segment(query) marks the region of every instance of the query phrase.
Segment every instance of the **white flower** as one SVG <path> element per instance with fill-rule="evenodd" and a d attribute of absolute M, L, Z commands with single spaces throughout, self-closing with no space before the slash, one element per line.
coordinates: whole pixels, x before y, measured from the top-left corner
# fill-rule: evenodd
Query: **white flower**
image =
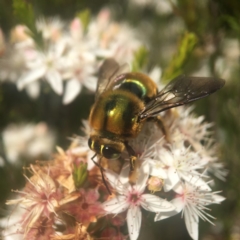
<path fill-rule="evenodd" d="M 73 52 L 72 56 L 68 56 L 65 58 L 68 58 L 71 63 L 66 67 L 65 65 L 65 70 L 64 77 L 67 81 L 65 90 L 63 98 L 63 103 L 66 104 L 72 102 L 81 91 L 82 90 L 82 86 L 84 86 L 93 92 L 96 90 L 97 84 L 97 77 L 95 76 L 94 75 L 96 71 L 97 67 L 95 65 L 96 61 L 95 57 L 91 54 L 87 52 L 88 51 L 83 49 L 79 52 L 78 56 L 73 56 L 75 55 Z M 71 55 L 72 52 L 68 54 Z M 79 49 L 75 49 L 76 51 Z"/>
<path fill-rule="evenodd" d="M 63 81 L 60 71 L 60 59 L 63 53 L 64 47 L 62 43 L 61 42 L 57 42 L 54 46 L 49 47 L 49 50 L 45 52 L 37 52 L 36 58 L 32 61 L 27 62 L 27 67 L 28 71 L 22 75 L 18 81 L 18 89 L 21 90 L 29 84 L 33 82 L 43 78 L 46 79 L 53 89 L 57 94 L 61 95 L 63 91 L 63 86 L 62 79 Z"/>
<path fill-rule="evenodd" d="M 16 191 L 22 196 L 17 199 L 9 200 L 5 203 L 8 205 L 16 204 L 20 204 L 24 208 L 28 210 L 21 223 L 22 230 L 26 233 L 28 233 L 37 221 L 43 216 L 50 219 L 51 214 L 56 214 L 55 208 L 59 206 L 59 200 L 62 196 L 57 192 L 57 188 L 55 183 L 53 179 L 49 175 L 45 173 L 40 170 L 36 170 L 32 164 L 30 167 L 34 174 L 33 176 L 29 178 L 25 176 L 29 183 L 30 184 L 25 187 L 24 191 Z"/>
<path fill-rule="evenodd" d="M 133 8 L 135 4 L 142 8 L 145 7 L 152 7 L 158 14 L 163 15 L 167 15 L 172 13 L 173 6 L 171 5 L 176 4 L 176 2 L 175 0 L 171 1 L 165 0 L 158 1 L 160 0 L 131 0 L 130 3 L 133 4 Z"/>
<path fill-rule="evenodd" d="M 2 234 L 2 236 L 4 240 L 22 240 L 23 238 L 22 231 L 20 231 L 20 224 L 22 220 L 22 216 L 26 215 L 27 214 L 27 210 L 21 207 L 20 206 L 19 204 L 12 209 L 11 210 L 11 214 L 8 214 L 10 215 L 3 218 L 1 218 L 0 223 L 1 228 L 3 229 Z"/>
<path fill-rule="evenodd" d="M 122 63 L 131 62 L 133 59 L 135 49 L 136 50 L 142 45 L 135 33 L 134 29 L 129 28 L 127 24 L 121 24 L 111 21 L 111 14 L 109 10 L 105 8 L 100 12 L 95 20 L 90 22 L 88 30 L 87 37 L 89 44 L 91 45 L 94 52 L 97 57 L 107 58 L 108 57 L 114 57 L 118 62 Z M 131 41 L 128 40 L 131 39 Z"/>
<path fill-rule="evenodd" d="M 25 57 L 24 59 L 23 51 L 19 51 L 21 50 L 14 48 L 12 49 L 7 49 L 6 53 L 3 56 L 0 60 L 0 70 L 1 68 L 0 75 L 0 81 L 5 81 L 7 80 L 15 83 L 26 67 Z"/>
<path fill-rule="evenodd" d="M 240 53 L 239 47 L 239 43 L 237 38 L 224 38 L 221 45 L 222 53 L 222 55 L 217 58 L 215 62 L 214 70 L 216 71 L 217 75 L 226 80 L 231 80 L 233 75 L 235 72 L 239 67 L 238 61 Z"/>
<path fill-rule="evenodd" d="M 49 19 L 41 18 L 37 20 L 36 25 L 37 30 L 42 33 L 43 38 L 47 40 L 51 40 L 54 42 L 56 42 L 61 36 L 63 34 L 64 24 L 59 18 L 54 17 Z"/>
<path fill-rule="evenodd" d="M 163 86 L 160 82 L 161 76 L 162 78 L 162 69 L 160 67 L 156 66 L 147 74 L 154 82 L 155 82 L 158 87 L 158 89 L 162 89 L 163 87 Z"/>
<path fill-rule="evenodd" d="M 217 151 L 216 150 L 216 144 L 215 144 L 209 143 L 211 144 L 207 144 L 204 149 L 200 153 L 207 163 L 205 171 L 208 175 L 209 173 L 213 175 L 217 178 L 223 181 L 225 181 L 228 174 L 228 170 L 225 169 L 223 163 L 218 161 L 218 159 L 215 155 Z M 210 154 L 213 153 L 215 154 Z"/>
<path fill-rule="evenodd" d="M 3 142 L 6 153 L 7 158 L 10 162 L 15 164 L 20 163 L 19 161 L 21 156 L 25 156 L 25 157 L 33 159 L 42 155 L 50 155 L 55 145 L 55 133 L 44 123 L 42 122 L 35 125 L 34 124 L 18 125 L 13 124 L 4 129 L 2 134 Z"/>
<path fill-rule="evenodd" d="M 137 180 L 136 184 L 132 186 L 128 183 L 124 184 L 121 183 L 121 176 L 118 178 L 117 174 L 111 173 L 106 174 L 108 178 L 109 182 L 112 186 L 118 193 L 115 197 L 103 203 L 103 207 L 105 211 L 109 214 L 117 214 L 123 212 L 127 210 L 127 220 L 129 235 L 131 240 L 136 240 L 139 235 L 141 224 L 142 214 L 140 208 L 141 206 L 148 211 L 155 212 L 166 212 L 174 210 L 173 205 L 167 201 L 156 196 L 152 194 L 144 194 L 148 178 L 148 164 L 143 164 L 140 170 L 141 174 L 138 175 L 141 176 Z"/>
<path fill-rule="evenodd" d="M 111 15 L 109 9 L 104 9 L 97 15 L 96 19 L 92 19 L 85 30 L 80 19 L 76 18 L 68 25 L 57 18 L 46 19 L 42 18 L 36 21 L 36 28 L 42 35 L 43 46 L 38 46 L 31 37 L 25 33 L 26 26 L 19 26 L 14 30 L 13 39 L 13 44 L 6 44 L 0 64 L 0 80 L 15 81 L 19 90 L 26 89 L 28 94 L 33 98 L 39 97 L 40 89 L 40 80 L 46 80 L 57 94 L 63 95 L 63 103 L 67 104 L 74 100 L 77 95 L 81 92 L 83 86 L 91 91 L 95 91 L 97 83 L 97 79 L 96 75 L 103 58 L 110 57 L 114 57 L 120 64 L 133 61 L 134 53 L 142 44 L 133 31 L 128 25 L 111 21 Z M 66 81 L 65 89 L 63 89 L 63 81 Z M 37 47 L 42 47 L 40 51 Z"/>
<path fill-rule="evenodd" d="M 211 123 L 204 122 L 204 116 L 202 116 L 196 117 L 194 113 L 192 113 L 193 111 L 193 106 L 189 107 L 179 107 L 173 110 L 180 116 L 177 118 L 175 118 L 175 120 L 171 127 L 171 130 L 173 133 L 178 129 L 182 135 L 184 140 L 186 140 L 193 146 L 196 151 L 201 151 L 203 147 L 204 146 L 200 143 L 208 140 L 212 132 L 208 130 L 214 125 Z"/>
<path fill-rule="evenodd" d="M 196 170 L 202 169 L 206 163 L 205 161 L 201 159 L 199 155 L 195 152 L 191 152 L 190 148 L 185 148 L 183 140 L 182 142 L 171 145 L 169 151 L 167 148 L 163 148 L 159 149 L 158 154 L 158 159 L 150 160 L 149 163 L 151 167 L 150 175 L 158 177 L 164 179 L 164 190 L 169 191 L 176 185 L 183 180 L 188 181 L 195 181 L 199 186 L 204 185 L 205 188 L 209 188 L 207 184 L 200 179 L 200 173 Z"/>
<path fill-rule="evenodd" d="M 176 207 L 176 210 L 168 213 L 167 214 L 163 213 L 158 213 L 155 217 L 155 221 L 159 221 L 172 216 L 182 211 L 182 215 L 183 215 L 188 232 L 192 239 L 198 240 L 198 230 L 199 218 L 200 218 L 213 224 L 210 219 L 215 219 L 206 211 L 210 210 L 207 206 L 211 204 L 218 204 L 226 198 L 216 194 L 219 192 L 212 192 L 207 189 L 200 188 L 188 182 L 177 185 L 174 190 L 177 194 L 175 199 L 170 202 Z"/>

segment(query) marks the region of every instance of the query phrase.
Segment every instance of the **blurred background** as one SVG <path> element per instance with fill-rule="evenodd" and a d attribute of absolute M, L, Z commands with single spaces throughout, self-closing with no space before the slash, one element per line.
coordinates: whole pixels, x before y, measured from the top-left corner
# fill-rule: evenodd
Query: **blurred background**
<path fill-rule="evenodd" d="M 220 148 L 219 157 L 229 172 L 225 181 L 216 180 L 216 189 L 221 191 L 226 200 L 219 206 L 214 206 L 211 214 L 216 217 L 215 226 L 200 221 L 200 238 L 205 240 L 240 239 L 240 153 L 239 148 L 240 136 L 240 0 L 234 0 L 168 0 L 60 0 L 0 0 L 0 167 L 0 214 L 3 218 L 6 214 L 5 200 L 11 198 L 11 189 L 21 189 L 24 185 L 23 168 L 36 160 L 50 159 L 55 150 L 55 145 L 66 149 L 70 143 L 70 137 L 81 134 L 82 120 L 88 118 L 90 108 L 94 101 L 94 88 L 97 83 L 88 84 L 90 80 L 94 82 L 101 59 L 110 56 L 115 56 L 119 62 L 131 62 L 134 70 L 140 70 L 153 75 L 164 83 L 182 73 L 198 76 L 212 76 L 225 79 L 226 83 L 224 88 L 215 94 L 196 103 L 195 111 L 197 115 L 204 115 L 207 122 L 213 122 L 213 133 Z M 29 29 L 36 44 L 34 51 L 39 48 L 45 49 L 53 45 L 55 52 L 61 51 L 61 58 L 68 50 L 68 59 L 73 58 L 71 54 L 77 51 L 84 52 L 81 58 L 85 61 L 80 72 L 87 70 L 78 80 L 81 84 L 68 85 L 67 64 L 63 57 L 62 66 L 66 75 L 62 75 L 64 93 L 53 85 L 50 79 L 38 73 L 37 86 L 26 87 L 31 75 L 31 66 L 32 43 L 26 43 L 27 37 L 19 27 L 24 25 Z M 146 222 L 142 231 L 153 231 L 153 239 L 190 239 L 180 215 L 155 223 Z M 71 36 L 70 44 L 64 42 L 66 48 L 62 50 L 57 37 L 44 35 L 48 24 L 59 34 Z M 74 19 L 81 19 L 81 37 L 74 37 Z M 29 57 L 22 68 L 18 57 Z M 79 88 L 74 96 L 70 94 L 73 88 Z M 24 54 L 18 53 L 24 49 Z M 69 46 L 74 47 L 70 52 Z M 50 29 L 50 34 L 54 32 Z"/>

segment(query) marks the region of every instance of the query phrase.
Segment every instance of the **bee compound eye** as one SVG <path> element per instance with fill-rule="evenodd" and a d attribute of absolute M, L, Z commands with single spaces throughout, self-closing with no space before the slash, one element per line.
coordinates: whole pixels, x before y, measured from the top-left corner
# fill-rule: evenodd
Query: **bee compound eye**
<path fill-rule="evenodd" d="M 91 150 L 92 148 L 92 139 L 90 137 L 88 140 L 88 145 Z"/>
<path fill-rule="evenodd" d="M 105 158 L 112 159 L 117 159 L 120 155 L 121 153 L 115 149 L 111 147 L 107 146 L 104 146 L 102 150 L 102 154 Z"/>
<path fill-rule="evenodd" d="M 99 141 L 92 140 L 90 137 L 88 140 L 88 144 L 89 148 L 97 153 L 101 152 L 100 151 L 100 146 L 98 142 Z"/>

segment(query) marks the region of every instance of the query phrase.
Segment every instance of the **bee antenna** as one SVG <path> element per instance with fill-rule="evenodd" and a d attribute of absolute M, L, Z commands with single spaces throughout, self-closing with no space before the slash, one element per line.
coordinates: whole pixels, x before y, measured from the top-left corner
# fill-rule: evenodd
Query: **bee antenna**
<path fill-rule="evenodd" d="M 93 157 L 91 159 L 94 163 L 97 167 L 98 165 L 98 163 L 94 161 L 94 159 L 97 155 L 97 153 L 95 153 Z"/>
<path fill-rule="evenodd" d="M 104 173 L 103 174 L 104 169 L 100 164 L 101 162 L 101 158 L 102 159 L 101 157 L 99 160 L 100 163 L 98 163 L 93 159 L 97 156 L 97 152 L 91 159 L 93 162 L 100 170 L 102 178 L 102 180 L 110 196 L 112 194 L 105 178 Z"/>

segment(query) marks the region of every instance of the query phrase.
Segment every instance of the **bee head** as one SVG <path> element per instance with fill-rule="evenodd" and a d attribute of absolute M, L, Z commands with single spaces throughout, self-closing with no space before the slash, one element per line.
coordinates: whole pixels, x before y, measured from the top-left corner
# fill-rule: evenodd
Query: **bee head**
<path fill-rule="evenodd" d="M 119 158 L 121 154 L 125 148 L 124 143 L 123 143 L 120 141 L 113 140 L 106 138 L 102 138 L 98 136 L 93 135 L 89 138 L 88 142 L 89 148 L 98 154 L 108 159 L 112 159 L 113 160 Z"/>

